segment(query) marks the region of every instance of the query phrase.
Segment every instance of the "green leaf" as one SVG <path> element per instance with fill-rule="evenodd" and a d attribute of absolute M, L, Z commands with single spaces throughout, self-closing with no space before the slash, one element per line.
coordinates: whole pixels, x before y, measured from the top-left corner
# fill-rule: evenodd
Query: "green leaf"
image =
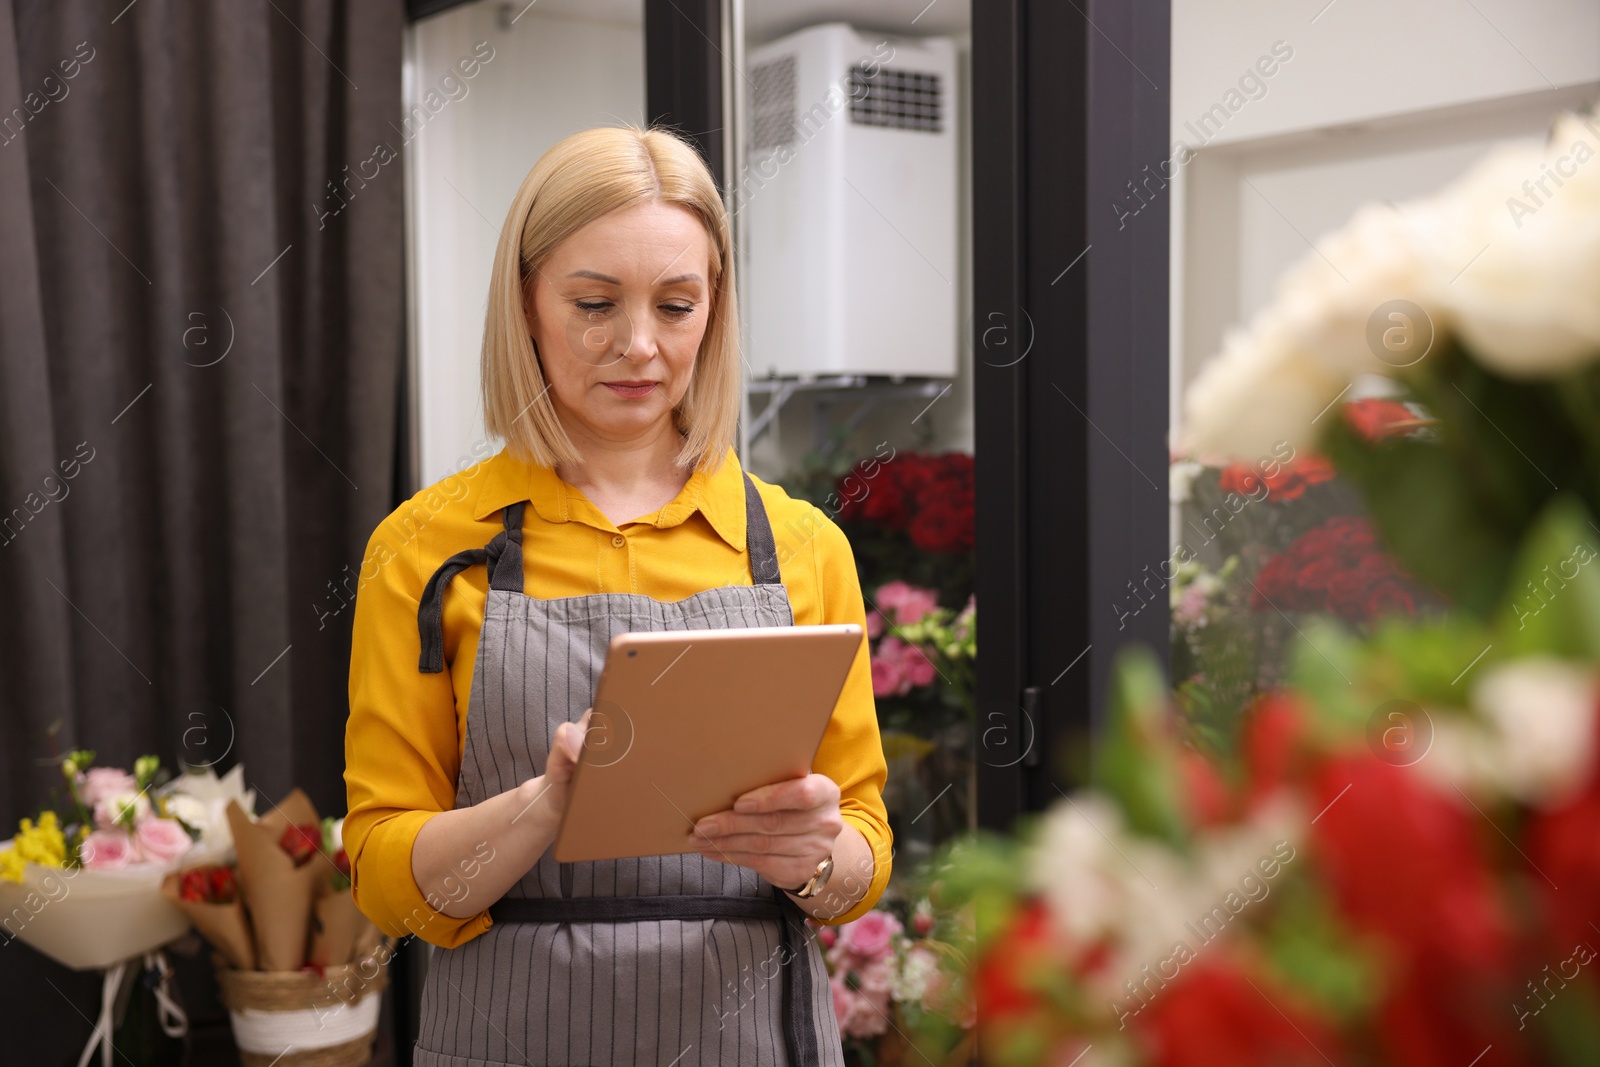
<path fill-rule="evenodd" d="M 1576 658 L 1600 657 L 1600 533 L 1589 510 L 1575 495 L 1564 493 L 1552 499 L 1540 513 L 1516 554 L 1506 597 L 1499 612 L 1497 630 L 1503 653 L 1511 655 L 1545 652 Z"/>
<path fill-rule="evenodd" d="M 1187 835 L 1178 792 L 1181 779 L 1177 768 L 1176 749 L 1170 733 L 1170 713 L 1166 680 L 1155 656 L 1143 646 L 1131 646 L 1121 651 L 1113 663 L 1109 710 L 1104 737 L 1095 758 L 1095 782 L 1118 803 L 1132 831 L 1181 846 Z"/>

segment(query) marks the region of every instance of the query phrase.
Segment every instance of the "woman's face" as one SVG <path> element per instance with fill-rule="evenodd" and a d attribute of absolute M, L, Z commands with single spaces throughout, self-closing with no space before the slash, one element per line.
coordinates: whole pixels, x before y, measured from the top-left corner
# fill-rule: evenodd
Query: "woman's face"
<path fill-rule="evenodd" d="M 685 207 L 653 201 L 613 212 L 589 223 L 558 245 L 530 282 L 524 303 L 528 328 L 536 343 L 551 397 L 567 431 L 580 437 L 622 443 L 639 440 L 672 426 L 672 413 L 687 391 L 711 311 L 709 277 L 710 239 L 701 221 Z"/>

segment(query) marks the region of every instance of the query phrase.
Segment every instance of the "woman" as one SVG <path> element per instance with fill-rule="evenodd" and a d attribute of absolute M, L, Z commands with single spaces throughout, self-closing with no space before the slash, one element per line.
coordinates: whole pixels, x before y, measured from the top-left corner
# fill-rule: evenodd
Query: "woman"
<path fill-rule="evenodd" d="M 808 778 L 765 785 L 685 831 L 685 855 L 562 865 L 547 854 L 560 819 L 608 639 L 619 631 L 866 622 L 850 545 L 821 512 L 744 473 L 731 449 L 741 387 L 729 222 L 711 176 L 691 147 L 663 130 L 595 129 L 566 138 L 536 163 L 511 205 L 494 262 L 482 363 L 484 422 L 507 448 L 416 495 L 381 524 L 369 544 L 355 615 L 346 750 L 349 811 L 344 830 L 358 905 L 387 933 L 437 944 L 424 989 L 417 1067 L 482 1067 L 500 1064 L 840 1064 L 843 1059 L 827 974 L 805 915 L 827 924 L 851 921 L 877 901 L 889 876 L 890 836 L 881 792 L 886 777 L 863 642 Z"/>

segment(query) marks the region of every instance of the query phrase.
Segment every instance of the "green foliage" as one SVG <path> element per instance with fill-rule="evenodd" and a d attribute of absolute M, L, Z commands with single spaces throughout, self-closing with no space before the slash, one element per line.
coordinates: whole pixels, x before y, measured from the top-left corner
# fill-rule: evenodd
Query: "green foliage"
<path fill-rule="evenodd" d="M 1121 650 L 1113 664 L 1109 712 L 1095 766 L 1097 783 L 1121 806 L 1131 830 L 1178 846 L 1187 838 L 1179 794 L 1181 779 L 1177 768 L 1176 749 L 1168 735 L 1170 726 L 1167 683 L 1159 662 L 1149 650 L 1139 645 Z"/>

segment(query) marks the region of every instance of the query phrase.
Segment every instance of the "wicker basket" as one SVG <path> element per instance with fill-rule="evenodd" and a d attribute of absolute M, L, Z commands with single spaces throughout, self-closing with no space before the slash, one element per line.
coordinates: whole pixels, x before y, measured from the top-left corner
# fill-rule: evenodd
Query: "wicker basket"
<path fill-rule="evenodd" d="M 244 971 L 218 966 L 217 971 L 223 1004 L 227 1005 L 243 1067 L 359 1067 L 370 1062 L 387 969 L 369 961 L 327 968 L 324 977 L 311 972 Z"/>

